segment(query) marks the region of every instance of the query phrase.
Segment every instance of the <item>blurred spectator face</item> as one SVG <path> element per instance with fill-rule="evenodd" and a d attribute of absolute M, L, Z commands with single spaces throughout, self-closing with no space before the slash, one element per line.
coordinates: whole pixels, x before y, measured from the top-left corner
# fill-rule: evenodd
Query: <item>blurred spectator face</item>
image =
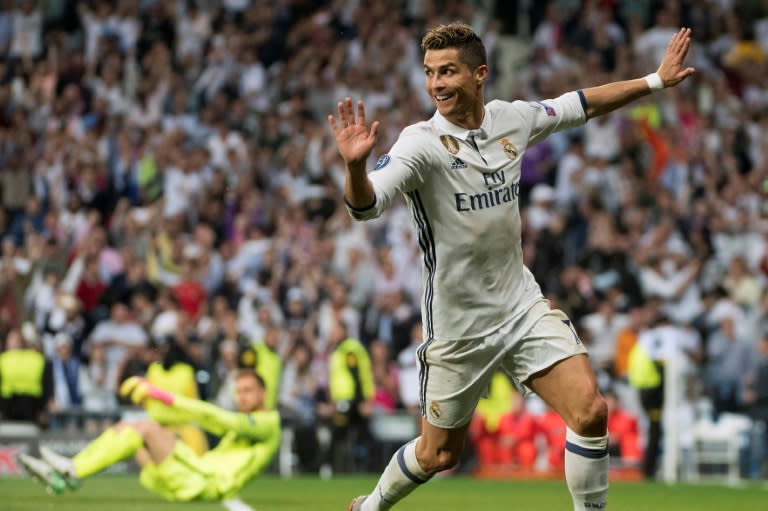
<path fill-rule="evenodd" d="M 265 337 L 264 344 L 272 350 L 276 352 L 279 345 L 282 332 L 279 328 L 272 328 L 267 331 Z"/>
<path fill-rule="evenodd" d="M 231 339 L 229 339 L 222 342 L 219 347 L 219 353 L 220 359 L 225 366 L 231 368 L 237 367 L 238 351 L 237 342 Z"/>
<path fill-rule="evenodd" d="M 293 354 L 293 358 L 296 365 L 299 369 L 305 369 L 309 367 L 312 361 L 312 356 L 311 351 L 308 346 L 304 344 L 300 344 L 296 346 Z"/>
<path fill-rule="evenodd" d="M 735 326 L 733 318 L 728 317 L 724 317 L 720 322 L 720 328 L 723 334 L 727 339 L 731 340 L 735 340 Z"/>
<path fill-rule="evenodd" d="M 8 333 L 6 337 L 5 344 L 5 350 L 7 351 L 21 349 L 23 346 L 23 338 L 20 330 L 16 329 L 11 329 Z"/>
<path fill-rule="evenodd" d="M 112 307 L 111 312 L 111 316 L 113 321 L 117 323 L 122 323 L 126 322 L 130 319 L 129 310 L 125 304 L 121 303 L 115 303 Z"/>
<path fill-rule="evenodd" d="M 740 278 L 744 276 L 748 273 L 747 271 L 746 262 L 744 258 L 739 256 L 735 256 L 731 261 L 730 266 L 730 272 L 732 277 L 736 279 Z"/>

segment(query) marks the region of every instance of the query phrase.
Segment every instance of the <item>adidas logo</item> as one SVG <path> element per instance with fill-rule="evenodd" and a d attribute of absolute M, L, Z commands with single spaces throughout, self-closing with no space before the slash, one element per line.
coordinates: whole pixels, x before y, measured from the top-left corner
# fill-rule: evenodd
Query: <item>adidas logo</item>
<path fill-rule="evenodd" d="M 454 157 L 451 165 L 451 169 L 456 170 L 454 169 L 458 169 L 467 168 L 468 167 L 466 163 L 463 162 L 460 158 Z"/>

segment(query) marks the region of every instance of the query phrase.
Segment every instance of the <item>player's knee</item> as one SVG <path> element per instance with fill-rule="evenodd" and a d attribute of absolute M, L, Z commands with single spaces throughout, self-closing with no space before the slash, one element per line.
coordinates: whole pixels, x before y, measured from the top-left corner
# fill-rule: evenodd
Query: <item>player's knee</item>
<path fill-rule="evenodd" d="M 576 417 L 574 431 L 578 434 L 586 436 L 601 436 L 605 434 L 607 429 L 607 419 L 608 413 L 606 401 L 597 393 Z"/>
<path fill-rule="evenodd" d="M 418 456 L 418 460 L 421 467 L 426 473 L 433 475 L 439 472 L 453 468 L 458 464 L 461 452 L 444 449 L 440 449 L 432 452 L 425 451 L 423 458 Z"/>
<path fill-rule="evenodd" d="M 143 419 L 138 421 L 126 424 L 125 427 L 130 427 L 137 431 L 143 438 L 147 438 L 153 435 L 157 434 L 158 430 L 162 427 L 154 421 L 149 419 Z"/>

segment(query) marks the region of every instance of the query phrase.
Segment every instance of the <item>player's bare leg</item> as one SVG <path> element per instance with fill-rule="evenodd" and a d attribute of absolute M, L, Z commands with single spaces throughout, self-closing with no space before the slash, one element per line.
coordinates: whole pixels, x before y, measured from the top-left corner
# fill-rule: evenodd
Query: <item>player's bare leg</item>
<path fill-rule="evenodd" d="M 607 406 L 599 391 L 594 373 L 586 355 L 577 355 L 558 362 L 549 368 L 534 375 L 525 383 L 550 406 L 562 416 L 567 425 L 565 461 L 566 480 L 574 502 L 574 510 L 579 511 L 586 509 L 605 509 L 608 486 L 608 465 Z"/>
<path fill-rule="evenodd" d="M 438 428 L 422 418 L 421 436 L 400 448 L 394 455 L 382 474 L 373 492 L 367 496 L 358 497 L 351 502 L 348 511 L 384 511 L 388 510 L 422 484 L 428 481 L 439 472 L 455 467 L 462 452 L 469 424 L 453 429 Z"/>
<path fill-rule="evenodd" d="M 143 446 L 149 456 L 154 463 L 159 464 L 169 456 L 175 448 L 176 438 L 174 434 L 157 423 L 151 420 L 143 420 L 135 423 L 127 423 L 122 427 L 130 427 L 136 430 L 141 436 L 143 440 Z"/>

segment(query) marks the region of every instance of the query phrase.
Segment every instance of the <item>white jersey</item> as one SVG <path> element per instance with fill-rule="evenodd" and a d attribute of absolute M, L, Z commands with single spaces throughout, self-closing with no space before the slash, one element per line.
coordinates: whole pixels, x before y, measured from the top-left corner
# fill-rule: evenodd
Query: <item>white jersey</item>
<path fill-rule="evenodd" d="M 586 120 L 584 95 L 580 90 L 543 102 L 508 102 L 495 100 L 486 105 L 481 129 L 471 131 L 452 124 L 438 112 L 429 120 L 406 127 L 388 154 L 382 156 L 369 176 L 375 193 L 375 203 L 363 211 L 348 207 L 350 213 L 355 219 L 366 220 L 380 216 L 399 192 L 404 195 L 415 221 L 423 257 L 423 294 L 422 315 L 426 339 L 458 340 L 484 336 L 520 314 L 542 297 L 539 286 L 523 263 L 521 240 L 521 223 L 518 202 L 521 161 L 526 148 L 542 140 L 552 132 L 583 124 Z"/>

